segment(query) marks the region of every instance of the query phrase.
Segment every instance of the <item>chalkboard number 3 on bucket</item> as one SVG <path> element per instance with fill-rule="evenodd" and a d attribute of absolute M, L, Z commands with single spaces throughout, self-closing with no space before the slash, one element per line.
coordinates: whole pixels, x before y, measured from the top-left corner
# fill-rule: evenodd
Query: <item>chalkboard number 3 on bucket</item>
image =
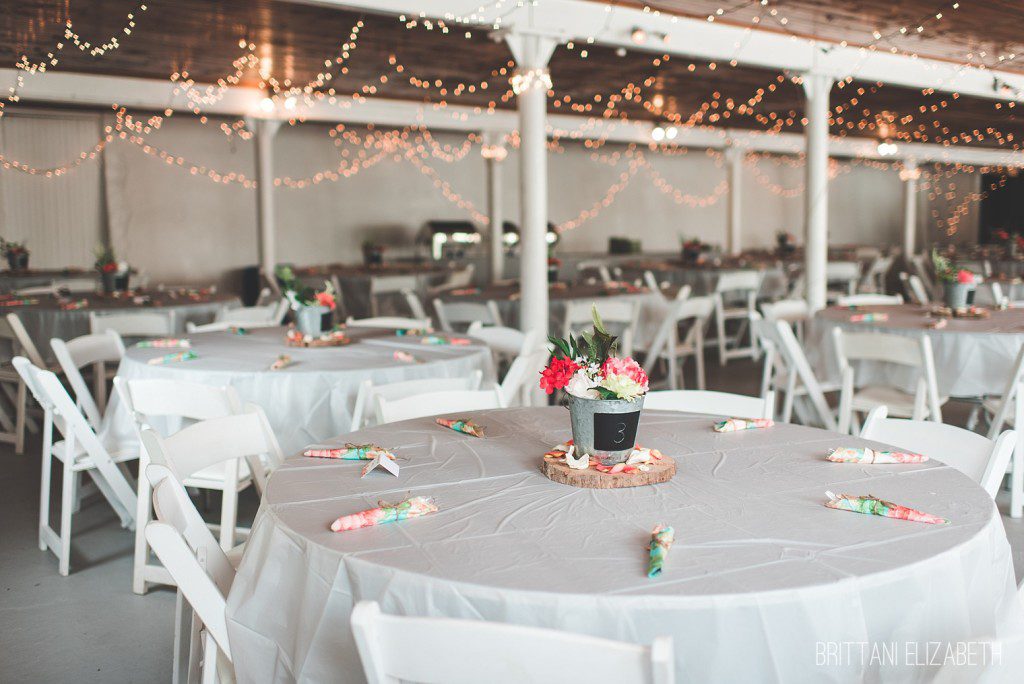
<path fill-rule="evenodd" d="M 600 413 L 594 414 L 594 448 L 601 451 L 618 451 L 631 448 L 634 446 L 640 411 L 628 413 Z"/>

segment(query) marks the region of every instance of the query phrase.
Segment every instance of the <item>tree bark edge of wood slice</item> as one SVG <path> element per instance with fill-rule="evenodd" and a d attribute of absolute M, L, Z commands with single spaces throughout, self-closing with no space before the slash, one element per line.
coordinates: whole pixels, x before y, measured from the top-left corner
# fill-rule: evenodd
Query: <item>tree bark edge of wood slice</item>
<path fill-rule="evenodd" d="M 609 489 L 635 487 L 662 483 L 672 479 L 676 472 L 676 465 L 673 459 L 667 456 L 652 465 L 646 472 L 606 474 L 591 468 L 584 470 L 571 469 L 563 462 L 545 459 L 541 463 L 540 470 L 547 477 L 553 481 L 574 487 L 596 489 Z"/>

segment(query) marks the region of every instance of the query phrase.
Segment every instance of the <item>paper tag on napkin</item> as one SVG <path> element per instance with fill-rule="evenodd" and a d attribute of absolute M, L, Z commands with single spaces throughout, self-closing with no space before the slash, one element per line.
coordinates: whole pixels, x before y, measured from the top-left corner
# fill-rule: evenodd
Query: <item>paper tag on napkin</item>
<path fill-rule="evenodd" d="M 367 474 L 378 467 L 382 468 L 396 477 L 399 476 L 399 466 L 395 460 L 385 455 L 384 453 L 378 452 L 374 458 L 363 466 L 361 474 L 361 478 L 365 477 Z"/>

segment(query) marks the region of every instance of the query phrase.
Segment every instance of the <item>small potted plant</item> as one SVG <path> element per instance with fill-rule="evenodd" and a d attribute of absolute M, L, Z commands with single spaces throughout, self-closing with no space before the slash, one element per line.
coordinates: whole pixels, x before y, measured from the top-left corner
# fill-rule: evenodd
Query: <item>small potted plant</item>
<path fill-rule="evenodd" d="M 324 281 L 324 289 L 320 290 L 299 284 L 291 268 L 283 265 L 277 269 L 276 275 L 292 308 L 295 312 L 296 328 L 305 336 L 316 337 L 322 333 L 323 316 L 336 309 L 336 299 L 333 285 L 328 281 Z"/>
<path fill-rule="evenodd" d="M 794 235 L 786 231 L 780 231 L 776 233 L 776 240 L 777 250 L 780 255 L 792 255 L 796 250 L 796 239 Z"/>
<path fill-rule="evenodd" d="M 28 250 L 25 242 L 15 242 L 0 238 L 0 249 L 6 259 L 11 270 L 28 270 L 30 250 Z"/>
<path fill-rule="evenodd" d="M 123 291 L 128 289 L 130 274 L 131 270 L 127 262 L 118 261 L 112 248 L 108 246 L 98 246 L 95 251 L 96 259 L 93 267 L 101 274 L 102 289 L 105 294 L 111 294 L 116 291 Z"/>
<path fill-rule="evenodd" d="M 704 254 L 707 250 L 707 246 L 698 238 L 694 238 L 687 240 L 683 240 L 681 249 L 684 262 L 694 264 L 701 263 Z"/>
<path fill-rule="evenodd" d="M 954 311 L 967 308 L 970 294 L 975 288 L 978 282 L 977 276 L 969 270 L 963 269 L 958 269 L 948 257 L 944 256 L 933 250 L 932 257 L 933 264 L 937 279 L 943 283 L 945 305 Z"/>
<path fill-rule="evenodd" d="M 549 338 L 554 347 L 553 357 L 541 374 L 540 387 L 550 394 L 563 388 L 567 395 L 574 444 L 578 454 L 594 457 L 604 465 L 614 465 L 625 461 L 635 447 L 638 422 L 649 383 L 646 373 L 634 359 L 616 357 L 617 339 L 606 331 L 595 306 L 593 310 L 593 330 L 574 337 L 570 334 L 566 339 Z"/>
<path fill-rule="evenodd" d="M 369 267 L 376 266 L 381 266 L 383 263 L 383 254 L 386 248 L 371 241 L 367 240 L 362 243 L 362 249 L 364 264 Z"/>

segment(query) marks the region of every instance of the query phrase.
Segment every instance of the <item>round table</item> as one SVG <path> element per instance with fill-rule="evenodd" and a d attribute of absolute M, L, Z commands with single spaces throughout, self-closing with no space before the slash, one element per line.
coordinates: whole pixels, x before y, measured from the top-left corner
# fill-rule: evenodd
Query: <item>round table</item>
<path fill-rule="evenodd" d="M 933 348 L 939 394 L 957 397 L 972 397 L 1001 394 L 1004 390 L 1014 363 L 1024 341 L 1024 309 L 992 310 L 989 318 L 978 319 L 950 318 L 942 329 L 932 329 L 928 325 L 938 319 L 928 316 L 929 307 L 905 304 L 896 306 L 861 306 L 854 310 L 844 307 L 833 307 L 819 311 L 809 328 L 805 348 L 821 380 L 838 381 L 839 375 L 831 331 L 836 327 L 852 332 L 881 332 L 917 337 L 925 333 L 930 339 Z M 914 371 L 881 363 L 863 362 L 857 364 L 857 381 L 864 384 L 895 383 L 910 393 L 916 389 L 917 375 Z M 886 321 L 850 322 L 851 316 L 862 313 L 882 313 L 888 316 Z"/>
<path fill-rule="evenodd" d="M 149 360 L 177 350 L 131 347 L 117 371 L 125 379 L 158 378 L 234 387 L 244 401 L 262 406 L 285 454 L 351 429 L 351 423 L 358 386 L 365 380 L 381 384 L 424 378 L 466 376 L 481 369 L 485 385 L 495 380 L 490 348 L 472 339 L 468 345 L 425 345 L 418 336 L 396 336 L 392 330 L 363 328 L 349 329 L 353 342 L 341 347 L 299 348 L 285 345 L 285 328 L 252 329 L 244 336 L 226 331 L 190 334 L 191 349 L 198 355 L 198 359 L 151 366 Z M 109 448 L 120 449 L 137 445 L 132 419 L 115 398 L 103 419 L 102 436 Z M 280 354 L 290 355 L 294 364 L 272 372 L 270 366 Z M 395 351 L 411 352 L 416 360 L 411 362 L 394 359 Z"/>
<path fill-rule="evenodd" d="M 294 457 L 272 475 L 229 597 L 226 618 L 239 682 L 362 681 L 348 619 L 355 601 L 373 599 L 388 613 L 456 617 L 540 626 L 644 644 L 661 635 L 673 636 L 678 682 L 925 681 L 935 669 L 877 666 L 867 662 L 815 663 L 829 644 L 945 643 L 1008 634 L 1024 627 L 1007 540 L 993 501 L 965 475 L 936 461 L 904 466 L 834 464 L 823 459 L 830 447 L 868 443 L 861 439 L 792 424 L 728 435 L 712 432 L 713 417 L 646 411 L 641 418 L 638 441 L 675 458 L 679 472 L 669 483 L 632 489 L 586 490 L 555 483 L 538 472 L 542 453 L 570 436 L 568 413 L 560 407 L 464 412 L 487 431 L 483 440 L 439 427 L 431 417 L 375 427 L 337 438 L 335 442 L 373 442 L 393 449 L 402 468 L 398 478 L 377 471 L 360 480 L 361 463 Z M 328 530 L 334 518 L 411 496 L 433 496 L 440 511 L 427 517 L 342 533 Z M 951 525 L 936 526 L 834 510 L 823 506 L 826 491 L 881 497 L 951 519 Z M 661 577 L 646 578 L 647 546 L 655 523 L 674 525 L 676 537 Z"/>
<path fill-rule="evenodd" d="M 201 324 L 211 322 L 222 309 L 239 306 L 241 301 L 235 295 L 217 294 L 208 295 L 149 292 L 140 292 L 135 296 L 115 296 L 92 293 L 75 293 L 59 300 L 51 295 L 29 295 L 24 297 L 35 303 L 18 306 L 0 306 L 0 313 L 17 313 L 29 334 L 44 357 L 51 358 L 50 339 L 55 338 L 68 340 L 90 333 L 90 313 L 120 313 L 128 311 L 172 311 L 174 315 L 175 334 L 184 333 L 186 322 Z M 82 302 L 87 302 L 82 308 L 67 309 L 62 307 L 62 302 Z"/>

